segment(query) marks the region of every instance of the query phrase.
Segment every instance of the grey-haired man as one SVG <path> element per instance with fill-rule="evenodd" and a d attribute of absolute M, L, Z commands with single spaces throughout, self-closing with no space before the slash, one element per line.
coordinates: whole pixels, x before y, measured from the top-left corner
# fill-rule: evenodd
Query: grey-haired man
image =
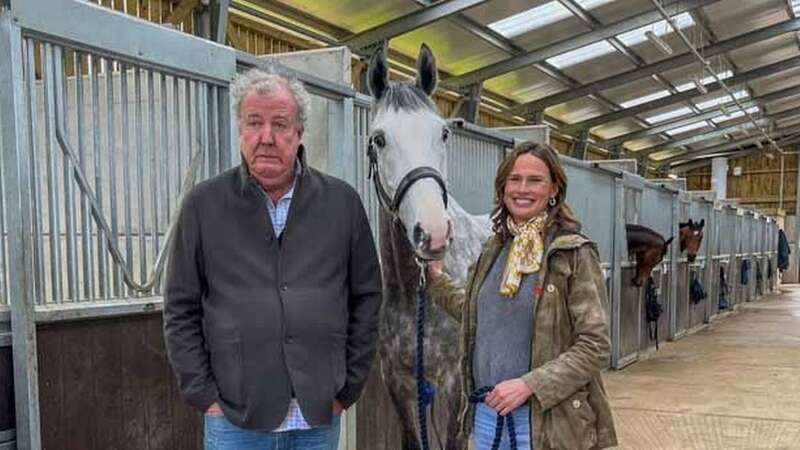
<path fill-rule="evenodd" d="M 252 70 L 235 78 L 231 91 L 238 118 L 242 164 L 196 186 L 183 203 L 171 250 L 166 282 L 164 315 L 167 350 L 183 396 L 191 405 L 205 413 L 205 445 L 207 449 L 273 449 L 336 450 L 338 442 L 339 414 L 357 400 L 364 386 L 375 354 L 381 298 L 381 278 L 375 247 L 364 209 L 356 192 L 344 182 L 306 166 L 302 141 L 311 101 L 301 82 L 275 74 Z"/>

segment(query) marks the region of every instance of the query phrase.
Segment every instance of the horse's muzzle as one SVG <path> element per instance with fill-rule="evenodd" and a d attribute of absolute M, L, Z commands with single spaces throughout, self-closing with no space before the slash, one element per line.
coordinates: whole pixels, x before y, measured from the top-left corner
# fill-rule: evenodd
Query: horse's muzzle
<path fill-rule="evenodd" d="M 444 241 L 439 243 L 434 247 L 432 235 L 424 230 L 418 222 L 414 227 L 413 232 L 413 241 L 415 253 L 417 257 L 423 260 L 439 260 L 443 259 L 453 238 L 452 233 L 452 223 L 448 220 L 447 227 L 447 231 L 445 235 Z"/>

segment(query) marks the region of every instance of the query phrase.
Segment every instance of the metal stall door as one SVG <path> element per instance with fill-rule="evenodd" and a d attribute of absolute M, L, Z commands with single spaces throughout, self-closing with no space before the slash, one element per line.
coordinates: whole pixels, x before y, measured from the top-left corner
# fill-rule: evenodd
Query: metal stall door
<path fill-rule="evenodd" d="M 719 277 L 720 262 L 719 257 L 721 253 L 720 246 L 720 229 L 722 218 L 722 212 L 713 202 L 709 202 L 709 215 L 711 222 L 706 224 L 706 235 L 704 239 L 707 244 L 707 291 L 708 295 L 707 302 L 707 322 L 713 321 L 719 310 L 719 296 L 720 292 Z"/>
<path fill-rule="evenodd" d="M 184 196 L 196 182 L 231 166 L 231 121 L 228 86 L 236 68 L 234 51 L 189 35 L 128 17 L 90 3 L 64 0 L 14 2 L 12 11 L 1 20 L 14 16 L 14 25 L 3 24 L 12 35 L 17 59 L 12 63 L 20 73 L 12 88 L 24 93 L 25 105 L 15 113 L 19 123 L 24 123 L 25 146 L 16 150 L 26 158 L 15 169 L 29 187 L 26 193 L 31 244 L 20 250 L 31 263 L 24 270 L 29 286 L 16 292 L 27 297 L 38 324 L 48 323 L 14 339 L 29 343 L 29 362 L 24 373 L 17 373 L 16 382 L 27 389 L 27 396 L 18 396 L 17 405 L 26 429 L 18 430 L 20 448 L 57 446 L 60 433 L 70 432 L 74 446 L 81 447 L 92 431 L 80 427 L 75 415 L 64 415 L 66 401 L 71 408 L 91 407 L 92 395 L 102 391 L 104 400 L 115 401 L 110 380 L 132 375 L 105 371 L 103 354 L 116 339 L 99 340 L 91 359 L 87 347 L 59 340 L 68 320 L 150 313 L 160 308 L 160 277 L 174 219 Z M 163 394 L 162 406 L 169 409 L 178 396 L 168 389 L 170 378 L 141 372 L 137 378 L 153 384 L 153 393 Z M 165 357 L 122 360 L 143 370 L 167 370 Z M 74 336 L 91 336 L 93 326 L 87 321 L 81 329 L 74 321 L 69 328 L 80 332 Z M 120 444 L 112 441 L 117 428 L 96 436 L 109 447 Z M 174 419 L 184 406 L 176 406 L 175 410 L 159 412 L 158 421 Z M 145 446 L 159 437 L 139 435 L 135 445 Z M 111 418 L 95 414 L 92 419 L 102 428 Z M 160 339 L 160 328 L 147 329 L 147 338 Z M 127 353 L 132 356 L 139 347 L 124 345 Z M 39 416 L 46 427 L 36 427 Z M 152 348 L 164 345 L 153 340 Z"/>
<path fill-rule="evenodd" d="M 494 206 L 495 196 L 494 181 L 498 167 L 504 158 L 507 150 L 513 146 L 513 139 L 485 130 L 481 134 L 464 127 L 463 121 L 449 121 L 452 132 L 447 144 L 446 161 L 446 176 L 450 193 L 466 211 L 472 214 L 485 214 L 490 213 Z"/>
<path fill-rule="evenodd" d="M 607 300 L 606 309 L 607 317 L 611 318 L 613 313 L 612 306 L 615 302 L 614 298 L 618 292 L 614 287 L 614 279 L 619 276 L 619 270 L 614 268 L 616 259 L 614 253 L 616 227 L 625 225 L 617 222 L 615 215 L 616 207 L 616 186 L 617 175 L 612 172 L 596 168 L 571 158 L 563 158 L 562 161 L 569 183 L 566 201 L 573 209 L 583 226 L 582 232 L 597 244 L 600 255 L 601 266 L 605 277 Z M 614 321 L 609 321 L 610 333 L 614 335 Z"/>
<path fill-rule="evenodd" d="M 739 251 L 741 255 L 739 264 L 737 277 L 738 281 L 741 286 L 739 302 L 742 303 L 751 301 L 753 297 L 754 273 L 754 262 L 752 254 L 753 240 L 753 213 L 745 209 L 740 217 L 741 226 Z"/>
<path fill-rule="evenodd" d="M 635 259 L 628 252 L 625 229 L 625 224 L 639 224 L 641 219 L 642 196 L 645 182 L 643 178 L 623 171 L 622 177 L 616 179 L 617 205 L 615 212 L 619 225 L 615 232 L 615 242 L 620 244 L 615 246 L 615 253 L 618 259 L 620 271 L 619 284 L 618 295 L 614 295 L 612 307 L 612 367 L 619 369 L 636 361 L 639 353 L 642 327 L 647 325 L 642 323 L 643 310 L 642 303 L 643 290 L 633 284 L 636 271 Z"/>
<path fill-rule="evenodd" d="M 735 255 L 737 243 L 736 240 L 736 225 L 737 217 L 735 208 L 728 206 L 723 206 L 720 211 L 721 215 L 721 222 L 719 228 L 719 252 L 720 274 L 724 274 L 725 286 L 719 286 L 719 290 L 724 290 L 724 304 L 720 300 L 720 311 L 724 310 L 729 311 L 733 309 L 735 301 L 735 288 L 736 284 L 735 275 L 736 259 Z"/>
<path fill-rule="evenodd" d="M 711 266 L 710 262 L 711 246 L 710 242 L 713 219 L 712 214 L 713 214 L 712 203 L 700 198 L 696 198 L 691 201 L 689 217 L 695 222 L 704 221 L 705 224 L 702 230 L 703 238 L 700 244 L 695 261 L 689 264 L 689 283 L 696 279 L 701 283 L 706 294 L 706 298 L 695 303 L 689 294 L 689 330 L 707 322 L 710 315 L 708 309 L 711 297 Z"/>
<path fill-rule="evenodd" d="M 680 240 L 680 228 L 678 228 L 675 239 L 672 245 L 677 253 L 676 264 L 676 269 L 674 273 L 676 280 L 675 284 L 676 291 L 673 297 L 675 302 L 675 337 L 679 337 L 685 334 L 691 327 L 690 311 L 692 306 L 689 296 L 689 283 L 691 280 L 691 274 L 686 252 L 680 250 L 681 245 Z M 687 222 L 690 218 L 695 219 L 691 214 L 691 200 L 687 193 L 681 191 L 678 196 L 678 224 Z"/>
<path fill-rule="evenodd" d="M 765 259 L 763 254 L 764 230 L 765 217 L 757 213 L 754 218 L 753 230 L 753 246 L 752 250 L 755 262 L 753 265 L 754 275 L 753 279 L 754 283 L 753 288 L 754 292 L 753 301 L 758 300 L 765 292 Z"/>
<path fill-rule="evenodd" d="M 730 275 L 729 281 L 732 287 L 732 298 L 731 305 L 732 309 L 736 309 L 743 300 L 744 295 L 741 280 L 742 243 L 742 239 L 744 224 L 744 210 L 739 208 L 733 207 L 733 216 L 732 221 L 733 233 L 730 235 L 734 238 L 731 252 Z"/>
<path fill-rule="evenodd" d="M 657 323 L 658 330 L 657 334 L 659 341 L 674 337 L 676 333 L 677 317 L 676 304 L 674 300 L 676 288 L 674 281 L 675 262 L 679 253 L 679 239 L 677 235 L 677 216 L 678 212 L 677 191 L 650 183 L 645 183 L 642 199 L 642 211 L 640 224 L 649 228 L 660 234 L 667 241 L 671 236 L 674 240 L 669 246 L 668 251 L 663 260 L 653 270 L 651 275 L 657 287 L 658 301 L 663 306 L 663 312 Z M 655 341 L 649 337 L 648 327 L 644 305 L 644 297 L 641 301 L 642 307 L 640 335 L 640 349 L 644 350 L 655 346 Z M 688 215 L 688 203 L 686 212 Z"/>

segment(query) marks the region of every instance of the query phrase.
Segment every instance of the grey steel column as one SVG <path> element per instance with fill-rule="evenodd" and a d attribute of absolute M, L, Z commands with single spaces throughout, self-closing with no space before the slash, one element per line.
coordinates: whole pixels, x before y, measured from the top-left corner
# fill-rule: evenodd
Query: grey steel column
<path fill-rule="evenodd" d="M 22 40 L 20 29 L 11 22 L 10 13 L 0 16 L 0 75 L 0 86 L 5 86 L 0 92 L 0 147 L 2 151 L 2 168 L 5 186 L 8 227 L 8 279 L 10 298 L 15 400 L 17 448 L 39 450 L 41 446 L 40 429 L 36 332 L 34 313 L 32 249 L 31 216 L 31 189 L 29 176 L 30 150 L 27 139 L 26 103 L 24 89 Z"/>

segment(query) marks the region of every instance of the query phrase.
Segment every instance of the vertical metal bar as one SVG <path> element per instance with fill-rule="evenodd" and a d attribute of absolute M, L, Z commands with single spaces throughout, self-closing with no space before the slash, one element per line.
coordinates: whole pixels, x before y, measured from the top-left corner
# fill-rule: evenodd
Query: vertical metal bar
<path fill-rule="evenodd" d="M 62 295 L 60 232 L 60 218 L 59 209 L 55 187 L 56 173 L 56 154 L 55 119 L 55 102 L 53 66 L 53 50 L 51 44 L 45 43 L 44 71 L 44 93 L 46 101 L 45 113 L 46 115 L 45 128 L 47 144 L 47 167 L 48 217 L 50 249 L 51 301 L 60 302 Z M 45 301 L 44 297 L 41 301 Z"/>
<path fill-rule="evenodd" d="M 611 336 L 612 340 L 611 365 L 614 368 L 620 368 L 621 354 L 621 291 L 622 269 L 621 265 L 625 249 L 623 245 L 624 234 L 625 214 L 624 210 L 625 206 L 624 185 L 623 179 L 619 178 L 615 178 L 614 183 L 613 213 L 615 217 L 613 228 L 612 257 L 613 272 L 611 300 Z"/>
<path fill-rule="evenodd" d="M 199 136 L 202 144 L 201 146 L 203 153 L 205 156 L 205 171 L 204 178 L 210 177 L 212 173 L 211 164 L 211 159 L 209 141 L 209 128 L 207 111 L 208 105 L 208 90 L 205 82 L 197 82 L 196 87 L 196 117 L 199 122 Z"/>
<path fill-rule="evenodd" d="M 103 204 L 102 159 L 104 152 L 101 146 L 100 132 L 102 128 L 100 117 L 99 88 L 99 79 L 98 74 L 102 63 L 97 56 L 91 54 L 91 63 L 89 68 L 91 73 L 92 111 L 92 117 L 91 121 L 93 130 L 92 151 L 95 178 L 94 189 L 96 198 L 98 205 L 102 208 Z M 107 269 L 108 257 L 108 253 L 102 230 L 99 226 L 91 228 L 96 228 L 97 274 L 98 289 L 97 296 L 92 298 L 108 298 L 109 294 L 108 289 L 108 273 Z"/>
<path fill-rule="evenodd" d="M 192 119 L 192 96 L 190 79 L 183 79 L 184 83 L 185 99 L 185 121 L 180 128 L 186 130 L 186 137 L 187 161 L 186 161 L 181 157 L 178 162 L 179 175 L 178 178 L 178 191 L 180 191 L 182 179 L 184 175 L 184 165 L 191 157 L 195 145 L 194 140 L 195 125 Z"/>
<path fill-rule="evenodd" d="M 77 299 L 77 276 L 76 272 L 77 264 L 76 234 L 75 213 L 74 215 L 75 205 L 72 178 L 72 163 L 70 159 L 62 156 L 60 146 L 55 149 L 55 154 L 62 162 L 62 173 L 64 210 L 66 225 L 66 234 L 65 239 L 67 258 L 66 262 L 67 276 L 67 298 L 73 301 Z M 54 53 L 55 62 L 53 66 L 55 87 L 56 108 L 61 110 L 62 128 L 67 133 L 68 99 L 66 85 L 64 49 L 60 46 L 54 46 Z M 64 139 L 70 139 L 66 135 Z"/>
<path fill-rule="evenodd" d="M 134 68 L 135 80 L 135 123 L 136 133 L 135 164 L 137 172 L 137 181 L 136 185 L 137 193 L 138 238 L 140 276 L 143 281 L 147 277 L 146 256 L 145 227 L 145 199 L 143 187 L 144 186 L 143 135 L 142 137 L 144 124 L 142 114 L 141 70 L 138 66 Z"/>
<path fill-rule="evenodd" d="M 170 160 L 169 156 L 171 152 L 168 139 L 169 120 L 168 111 L 168 96 L 166 74 L 160 73 L 161 99 L 161 115 L 160 119 L 161 141 L 161 160 L 158 165 L 159 170 L 159 174 L 158 178 L 164 181 L 161 187 L 159 194 L 162 199 L 162 206 L 164 213 L 164 221 L 168 223 L 171 216 L 171 205 L 169 176 Z M 156 234 L 158 237 L 158 228 Z"/>
<path fill-rule="evenodd" d="M 28 125 L 25 120 L 24 85 L 21 30 L 11 23 L 11 14 L 0 15 L 0 62 L 0 86 L 4 87 L 0 100 L 0 148 L 2 152 L 2 163 L 0 169 L 3 173 L 7 203 L 9 264 L 8 289 L 13 294 L 10 298 L 16 427 L 16 448 L 39 450 L 41 446 L 40 429 L 37 356 L 32 277 L 28 276 L 33 265 L 30 256 L 31 241 L 30 224 L 30 182 L 27 169 L 31 154 L 25 131 Z"/>
<path fill-rule="evenodd" d="M 235 139 L 235 122 L 231 113 L 231 108 L 230 97 L 228 88 L 217 88 L 217 95 L 219 108 L 216 117 L 219 124 L 220 172 L 233 166 L 232 158 L 235 150 L 235 145 L 238 139 Z"/>
<path fill-rule="evenodd" d="M 176 173 L 168 178 L 176 180 L 171 186 L 169 197 L 175 194 L 176 202 L 181 188 L 181 173 L 180 168 L 182 157 L 181 131 L 184 129 L 184 125 L 181 121 L 181 107 L 180 84 L 179 79 L 176 75 L 173 79 L 173 115 L 174 113 L 173 123 L 170 129 L 173 130 L 175 137 L 175 150 L 176 154 L 175 161 Z"/>
<path fill-rule="evenodd" d="M 206 97 L 204 104 L 206 108 L 204 116 L 207 124 L 208 156 L 209 176 L 212 176 L 219 172 L 220 160 L 218 141 L 219 136 L 216 119 L 218 110 L 216 86 L 210 85 L 205 85 L 203 90 Z"/>
<path fill-rule="evenodd" d="M 119 229 L 117 193 L 117 185 L 116 181 L 117 177 L 116 166 L 117 153 L 116 148 L 117 143 L 116 134 L 116 108 L 114 102 L 114 61 L 106 58 L 106 89 L 107 123 L 108 127 L 107 136 L 108 166 L 109 192 L 110 214 L 112 237 L 116 245 L 119 245 L 118 233 Z M 121 269 L 111 260 L 110 272 L 113 277 L 112 283 L 113 289 L 113 296 L 119 298 L 122 294 L 122 278 Z M 124 127 L 122 135 L 126 134 Z M 125 108 L 126 104 L 121 106 Z"/>
<path fill-rule="evenodd" d="M 150 176 L 149 180 L 151 219 L 151 226 L 152 254 L 154 258 L 158 253 L 158 221 L 159 217 L 158 204 L 159 181 L 158 170 L 158 157 L 156 127 L 155 83 L 153 71 L 148 70 L 148 105 L 150 148 Z M 142 282 L 145 282 L 147 277 L 147 271 L 143 272 Z M 143 183 L 144 177 L 140 181 L 140 187 L 144 188 Z"/>
<path fill-rule="evenodd" d="M 30 163 L 30 171 L 32 204 L 31 215 L 33 230 L 33 239 L 34 251 L 33 256 L 34 272 L 34 292 L 35 298 L 45 299 L 44 280 L 44 254 L 42 221 L 40 216 L 42 212 L 42 203 L 40 185 L 39 164 L 37 152 L 39 145 L 38 106 L 36 80 L 36 56 L 38 49 L 33 40 L 29 38 L 26 41 L 27 56 L 26 61 L 26 70 L 28 85 L 29 129 L 29 140 L 31 152 Z M 2 255 L 5 256 L 5 239 L 3 239 Z M 4 298 L 8 299 L 8 291 L 3 291 Z M 4 260 L 3 267 L 7 270 L 7 266 Z"/>
<path fill-rule="evenodd" d="M 91 221 L 90 212 L 87 203 L 86 197 L 81 194 L 80 199 L 81 229 L 82 268 L 83 276 L 83 292 L 84 298 L 93 298 L 93 288 L 94 271 L 92 258 Z M 83 55 L 79 52 L 75 52 L 75 66 L 76 106 L 76 112 L 78 147 L 79 163 L 82 170 L 86 171 L 85 143 L 83 131 L 85 126 L 84 121 L 83 109 L 84 101 L 83 75 Z"/>
<path fill-rule="evenodd" d="M 677 293 L 678 281 L 678 260 L 680 256 L 679 247 L 677 243 L 674 245 L 670 245 L 670 253 L 669 263 L 671 275 L 669 279 L 669 286 L 670 290 L 668 299 L 669 305 L 669 338 L 674 340 L 678 332 L 678 297 Z M 670 223 L 670 232 L 671 236 L 678 236 L 679 230 L 678 226 L 680 215 L 681 200 L 678 193 L 672 193 L 671 198 L 672 213 Z M 687 309 L 687 318 L 689 313 Z"/>
<path fill-rule="evenodd" d="M 121 97 L 122 119 L 122 140 L 123 156 L 122 160 L 125 207 L 124 208 L 125 236 L 126 257 L 128 270 L 133 274 L 133 242 L 131 230 L 132 228 L 132 201 L 130 163 L 130 133 L 128 85 L 128 67 L 125 63 L 121 63 Z M 126 296 L 131 294 L 130 288 L 126 288 Z"/>

